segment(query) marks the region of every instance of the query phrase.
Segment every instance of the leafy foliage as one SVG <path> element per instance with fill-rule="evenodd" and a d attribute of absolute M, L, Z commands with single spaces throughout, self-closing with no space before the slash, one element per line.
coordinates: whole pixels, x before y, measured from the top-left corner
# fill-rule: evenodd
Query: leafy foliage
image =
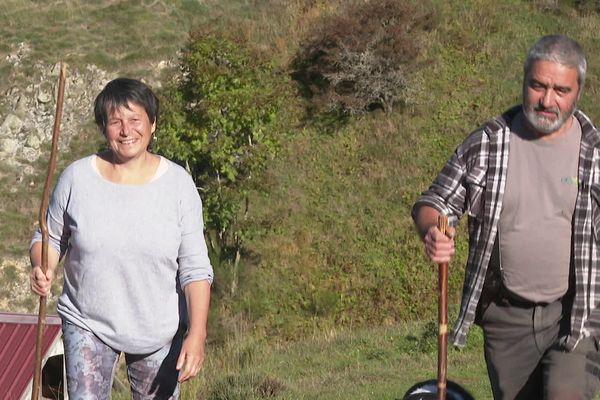
<path fill-rule="evenodd" d="M 242 205 L 248 206 L 244 193 L 248 183 L 264 166 L 265 161 L 277 152 L 277 112 L 280 101 L 277 97 L 271 69 L 263 63 L 243 45 L 225 37 L 210 33 L 197 32 L 191 36 L 181 58 L 181 79 L 166 92 L 166 106 L 160 132 L 157 136 L 156 149 L 166 156 L 183 162 L 190 171 L 201 192 L 206 212 L 206 227 L 216 233 L 220 246 L 234 246 L 238 248 L 244 232 L 236 224 Z"/>
<path fill-rule="evenodd" d="M 430 28 L 431 22 L 431 15 L 427 13 L 420 13 L 410 3 L 391 0 L 373 0 L 348 6 L 340 15 L 324 17 L 310 34 L 293 62 L 295 78 L 302 83 L 307 94 L 313 101 L 316 106 L 332 110 L 340 107 L 345 111 L 356 115 L 378 107 L 389 113 L 395 103 L 409 101 L 413 90 L 411 77 L 411 73 L 415 66 L 421 45 L 419 38 L 421 32 Z"/>

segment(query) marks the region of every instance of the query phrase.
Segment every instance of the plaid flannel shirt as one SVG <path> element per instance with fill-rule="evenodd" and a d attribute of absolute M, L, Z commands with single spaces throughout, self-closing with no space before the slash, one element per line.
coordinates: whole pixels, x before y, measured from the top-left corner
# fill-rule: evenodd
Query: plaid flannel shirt
<path fill-rule="evenodd" d="M 474 320 L 498 228 L 508 165 L 511 120 L 522 110 L 520 105 L 510 109 L 500 116 L 490 120 L 469 135 L 458 147 L 428 190 L 424 192 L 413 207 L 413 216 L 420 205 L 428 205 L 448 215 L 451 224 L 456 224 L 463 214 L 468 214 L 469 248 L 460 312 L 452 334 L 454 345 L 465 346 L 468 332 Z M 567 350 L 573 349 L 581 338 L 588 336 L 600 336 L 600 276 L 599 270 L 600 218 L 600 133 L 584 113 L 578 110 L 573 114 L 581 125 L 582 131 L 578 170 L 578 192 L 573 218 L 572 247 L 575 277 L 575 290 L 570 323 L 570 332 L 564 339 L 563 344 Z"/>

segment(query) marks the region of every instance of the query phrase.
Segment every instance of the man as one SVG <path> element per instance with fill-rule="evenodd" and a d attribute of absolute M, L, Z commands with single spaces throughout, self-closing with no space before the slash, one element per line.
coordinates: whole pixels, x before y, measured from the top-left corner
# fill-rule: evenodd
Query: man
<path fill-rule="evenodd" d="M 478 323 L 483 328 L 485 356 L 494 399 L 592 399 L 600 387 L 600 356 L 597 339 L 600 335 L 600 143 L 600 133 L 585 114 L 575 108 L 585 82 L 586 62 L 583 51 L 576 41 L 561 35 L 549 35 L 541 38 L 529 51 L 524 65 L 523 104 L 510 109 L 473 132 L 458 147 L 431 186 L 417 201 L 413 209 L 413 219 L 431 260 L 437 263 L 449 261 L 454 253 L 454 227 L 444 235 L 436 227 L 438 214 L 446 213 L 453 225 L 466 212 L 469 220 L 469 254 L 460 314 L 452 335 L 455 344 L 462 346 L 472 322 Z"/>

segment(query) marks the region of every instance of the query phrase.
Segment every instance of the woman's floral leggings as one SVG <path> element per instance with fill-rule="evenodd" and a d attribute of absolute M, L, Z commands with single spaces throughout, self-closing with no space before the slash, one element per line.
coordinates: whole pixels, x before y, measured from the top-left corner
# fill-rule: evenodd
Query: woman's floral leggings
<path fill-rule="evenodd" d="M 64 321 L 62 325 L 65 356 L 68 395 L 70 399 L 79 400 L 101 400 L 110 399 L 115 370 L 120 353 L 105 344 L 91 332 Z M 182 343 L 182 336 L 179 331 L 173 341 L 154 353 L 141 355 L 129 354 L 125 353 L 128 377 L 132 394 L 132 400 L 175 400 L 179 398 L 178 372 L 175 367 Z"/>

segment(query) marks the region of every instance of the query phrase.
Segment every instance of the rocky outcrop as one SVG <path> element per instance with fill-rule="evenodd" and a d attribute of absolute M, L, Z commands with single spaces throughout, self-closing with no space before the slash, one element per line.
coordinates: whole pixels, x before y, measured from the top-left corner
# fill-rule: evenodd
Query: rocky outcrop
<path fill-rule="evenodd" d="M 33 65 L 34 74 L 27 77 L 27 83 L 24 87 L 14 86 L 7 89 L 0 103 L 5 114 L 0 113 L 0 162 L 17 167 L 23 167 L 34 162 L 40 157 L 45 144 L 51 141 L 54 122 L 60 65 L 45 65 L 36 61 Z M 80 134 L 80 130 L 93 119 L 93 103 L 96 96 L 109 80 L 114 79 L 117 75 L 103 70 L 93 65 L 88 65 L 83 68 L 68 67 L 59 144 L 59 150 L 65 150 L 73 136 Z M 4 60 L 12 65 L 14 75 L 24 75 L 25 65 L 33 64 L 28 59 L 31 49 L 27 43 L 19 43 Z M 160 61 L 149 67 L 156 75 L 166 68 L 172 67 L 172 61 Z M 162 86 L 155 75 L 145 80 L 157 91 Z M 28 65 L 27 70 L 31 69 Z"/>
<path fill-rule="evenodd" d="M 55 116 L 56 98 L 60 65 L 48 66 L 36 62 L 34 68 L 39 74 L 25 87 L 11 87 L 6 94 L 3 108 L 8 110 L 7 114 L 0 117 L 0 160 L 12 166 L 20 166 L 33 163 L 40 157 L 43 145 L 51 140 Z M 113 78 L 110 74 L 92 65 L 88 65 L 84 70 L 80 70 L 72 68 L 68 69 L 59 142 L 59 149 L 64 150 L 81 127 L 91 120 L 93 103 L 95 96 L 109 80 Z M 13 60 L 16 69 L 20 64 L 19 59 L 8 55 L 7 60 Z"/>

